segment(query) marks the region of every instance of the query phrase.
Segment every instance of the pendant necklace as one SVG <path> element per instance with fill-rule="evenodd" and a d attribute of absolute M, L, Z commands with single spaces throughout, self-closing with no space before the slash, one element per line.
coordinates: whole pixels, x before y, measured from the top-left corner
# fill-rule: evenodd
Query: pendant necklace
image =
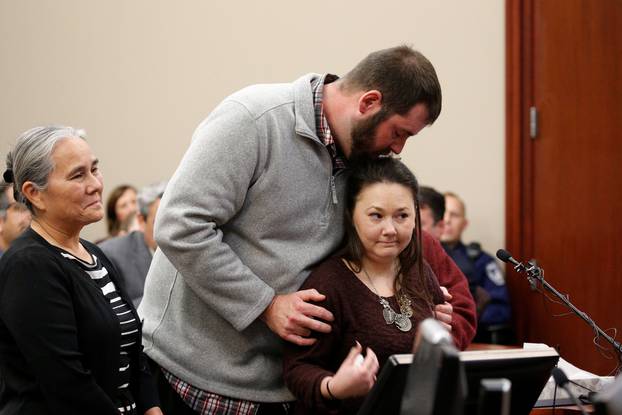
<path fill-rule="evenodd" d="M 387 325 L 395 324 L 400 331 L 407 332 L 411 330 L 412 324 L 410 318 L 413 314 L 410 297 L 404 293 L 395 294 L 398 302 L 400 313 L 395 312 L 390 305 L 387 299 L 380 296 L 367 272 L 364 268 L 362 270 L 370 283 L 371 287 L 376 295 L 378 296 L 380 304 L 383 308 L 383 316 Z"/>

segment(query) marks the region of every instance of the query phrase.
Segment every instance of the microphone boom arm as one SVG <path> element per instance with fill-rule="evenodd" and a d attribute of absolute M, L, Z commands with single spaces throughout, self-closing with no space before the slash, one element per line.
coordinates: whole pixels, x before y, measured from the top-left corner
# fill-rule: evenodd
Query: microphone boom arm
<path fill-rule="evenodd" d="M 562 294 L 544 279 L 544 273 L 542 268 L 537 266 L 534 260 L 528 261 L 527 266 L 513 259 L 506 250 L 502 253 L 507 253 L 507 256 L 497 254 L 498 257 L 506 262 L 510 262 L 514 265 L 514 269 L 517 273 L 524 272 L 527 276 L 530 283 L 537 281 L 548 291 L 564 303 L 563 304 L 593 328 L 596 333 L 610 343 L 618 354 L 618 360 L 622 363 L 622 344 L 607 334 L 585 313 L 572 304 L 566 295 Z"/>

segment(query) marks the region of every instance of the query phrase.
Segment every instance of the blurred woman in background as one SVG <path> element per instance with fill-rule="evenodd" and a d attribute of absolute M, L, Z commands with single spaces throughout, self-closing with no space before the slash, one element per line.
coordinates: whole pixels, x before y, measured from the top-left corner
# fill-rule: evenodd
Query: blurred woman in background
<path fill-rule="evenodd" d="M 126 220 L 133 214 L 137 212 L 138 208 L 137 201 L 137 192 L 136 188 L 127 184 L 115 187 L 109 196 L 106 205 L 106 216 L 108 237 L 113 237 L 122 235 L 127 233 L 126 224 L 131 222 Z"/>

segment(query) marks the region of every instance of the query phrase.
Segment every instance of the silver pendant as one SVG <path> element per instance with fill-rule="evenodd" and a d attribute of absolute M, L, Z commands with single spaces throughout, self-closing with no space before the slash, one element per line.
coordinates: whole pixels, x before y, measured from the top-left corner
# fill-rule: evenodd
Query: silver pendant
<path fill-rule="evenodd" d="M 404 332 L 408 332 L 412 327 L 412 323 L 410 319 L 401 314 L 397 314 L 396 316 L 395 323 L 398 329 Z"/>
<path fill-rule="evenodd" d="M 389 303 L 385 298 L 379 296 L 379 301 L 383 308 L 383 316 L 387 325 L 395 324 L 400 331 L 406 332 L 410 331 L 412 327 L 412 323 L 410 317 L 412 314 L 412 310 L 408 304 L 406 304 L 408 308 L 406 312 L 402 311 L 402 306 L 400 303 L 400 309 L 401 313 L 396 313 L 391 307 Z"/>
<path fill-rule="evenodd" d="M 383 307 L 383 316 L 385 320 L 386 324 L 392 324 L 395 322 L 396 314 L 393 310 L 387 307 Z"/>

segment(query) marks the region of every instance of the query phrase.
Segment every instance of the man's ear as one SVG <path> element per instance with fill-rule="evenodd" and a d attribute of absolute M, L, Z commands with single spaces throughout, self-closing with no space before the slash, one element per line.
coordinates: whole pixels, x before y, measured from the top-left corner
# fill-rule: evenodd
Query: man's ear
<path fill-rule="evenodd" d="M 359 111 L 361 114 L 365 114 L 370 111 L 374 112 L 380 110 L 382 103 L 382 93 L 377 90 L 371 90 L 364 93 L 360 96 L 358 101 Z"/>
<path fill-rule="evenodd" d="M 26 181 L 22 186 L 21 191 L 24 196 L 36 209 L 41 210 L 45 210 L 45 203 L 42 197 L 42 192 L 38 190 L 36 186 L 31 181 Z"/>

